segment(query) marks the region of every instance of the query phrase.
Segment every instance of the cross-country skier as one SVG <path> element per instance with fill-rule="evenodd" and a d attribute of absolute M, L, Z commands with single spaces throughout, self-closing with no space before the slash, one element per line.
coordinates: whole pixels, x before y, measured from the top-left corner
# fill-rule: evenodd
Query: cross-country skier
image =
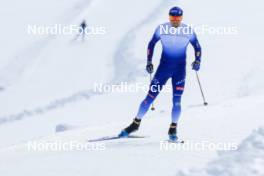
<path fill-rule="evenodd" d="M 201 54 L 201 48 L 196 35 L 192 29 L 187 25 L 182 23 L 183 14 L 183 10 L 178 7 L 172 7 L 169 12 L 169 18 L 170 22 L 163 24 L 159 25 L 156 29 L 154 34 L 148 45 L 147 56 L 147 64 L 146 69 L 149 74 L 153 73 L 153 69 L 152 58 L 154 50 L 155 44 L 160 40 L 163 48 L 160 63 L 154 76 L 151 82 L 149 91 L 145 99 L 141 103 L 137 114 L 132 123 L 119 134 L 119 137 L 127 137 L 130 133 L 135 132 L 139 128 L 141 120 L 144 116 L 148 110 L 150 106 L 155 99 L 159 93 L 162 87 L 170 77 L 172 81 L 173 93 L 173 105 L 171 115 L 171 123 L 168 131 L 169 139 L 173 141 L 178 141 L 177 132 L 177 123 L 179 119 L 181 112 L 181 97 L 184 91 L 185 80 L 186 72 L 186 52 L 188 44 L 191 43 L 195 51 L 195 59 L 192 65 L 192 69 L 196 71 L 200 70 Z"/>
<path fill-rule="evenodd" d="M 79 31 L 79 35 L 83 36 L 82 37 L 82 38 L 83 43 L 85 38 L 86 32 L 85 31 L 87 26 L 86 22 L 84 19 L 80 25 Z"/>

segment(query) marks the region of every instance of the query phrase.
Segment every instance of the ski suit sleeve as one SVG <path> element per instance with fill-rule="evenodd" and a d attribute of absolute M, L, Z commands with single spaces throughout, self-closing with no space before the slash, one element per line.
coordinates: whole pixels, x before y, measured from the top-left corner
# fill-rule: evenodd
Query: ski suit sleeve
<path fill-rule="evenodd" d="M 201 60 L 201 53 L 202 55 L 201 51 L 201 47 L 197 38 L 196 34 L 193 32 L 192 36 L 191 34 L 190 42 L 192 45 L 194 49 L 195 53 L 195 60 L 200 62 Z"/>
<path fill-rule="evenodd" d="M 154 51 L 155 45 L 160 39 L 160 32 L 159 27 L 157 27 L 154 34 L 153 35 L 149 43 L 148 42 L 147 56 L 147 60 L 148 62 L 152 62 L 153 53 Z"/>

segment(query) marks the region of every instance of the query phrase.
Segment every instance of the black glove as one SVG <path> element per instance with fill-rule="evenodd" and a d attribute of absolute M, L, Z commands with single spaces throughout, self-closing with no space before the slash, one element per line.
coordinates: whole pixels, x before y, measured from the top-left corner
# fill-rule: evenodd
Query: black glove
<path fill-rule="evenodd" d="M 196 71 L 199 71 L 200 67 L 200 61 L 196 60 L 192 63 L 192 69 Z"/>
<path fill-rule="evenodd" d="M 152 63 L 150 62 L 148 62 L 146 67 L 146 71 L 150 74 L 153 73 L 154 68 Z"/>

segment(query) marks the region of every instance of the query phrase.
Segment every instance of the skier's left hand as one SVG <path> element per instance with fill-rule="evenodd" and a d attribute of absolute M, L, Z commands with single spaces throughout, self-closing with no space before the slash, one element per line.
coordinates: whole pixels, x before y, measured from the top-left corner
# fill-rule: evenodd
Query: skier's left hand
<path fill-rule="evenodd" d="M 146 70 L 149 74 L 153 73 L 154 69 L 154 67 L 152 63 L 150 62 L 148 62 L 146 66 Z"/>
<path fill-rule="evenodd" d="M 192 63 L 192 69 L 196 71 L 199 71 L 200 67 L 200 61 L 196 60 Z"/>

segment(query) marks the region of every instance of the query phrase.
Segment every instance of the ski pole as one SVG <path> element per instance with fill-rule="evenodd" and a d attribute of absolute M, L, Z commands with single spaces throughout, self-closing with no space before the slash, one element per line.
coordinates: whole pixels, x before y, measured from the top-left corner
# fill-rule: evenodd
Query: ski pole
<path fill-rule="evenodd" d="M 208 105 L 208 104 L 205 99 L 205 98 L 202 88 L 199 77 L 197 71 L 196 72 L 196 76 L 199 86 L 203 100 L 205 106 Z"/>
<path fill-rule="evenodd" d="M 151 105 L 151 110 L 154 111 L 155 110 L 154 103 L 153 101 Z M 150 75 L 150 84 L 151 86 L 152 77 L 151 72 Z"/>

